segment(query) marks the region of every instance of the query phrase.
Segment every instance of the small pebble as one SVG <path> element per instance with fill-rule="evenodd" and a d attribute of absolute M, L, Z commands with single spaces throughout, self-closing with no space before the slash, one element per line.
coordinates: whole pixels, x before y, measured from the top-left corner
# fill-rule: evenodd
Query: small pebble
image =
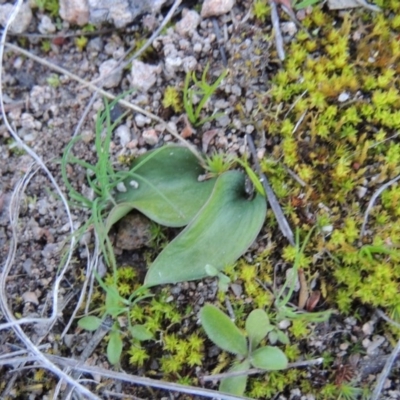
<path fill-rule="evenodd" d="M 120 192 L 126 192 L 127 190 L 125 184 L 123 182 L 119 182 L 116 187 L 116 189 Z"/>
<path fill-rule="evenodd" d="M 350 97 L 349 93 L 347 92 L 342 92 L 338 97 L 338 101 L 342 103 L 343 102 L 347 101 Z"/>
<path fill-rule="evenodd" d="M 153 146 L 154 145 L 158 143 L 159 139 L 157 132 L 153 129 L 150 129 L 143 131 L 142 136 L 146 144 Z"/>

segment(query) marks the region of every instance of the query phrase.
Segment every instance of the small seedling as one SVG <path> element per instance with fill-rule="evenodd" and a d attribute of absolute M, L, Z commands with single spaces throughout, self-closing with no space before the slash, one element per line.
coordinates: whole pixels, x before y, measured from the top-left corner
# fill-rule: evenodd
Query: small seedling
<path fill-rule="evenodd" d="M 206 273 L 211 277 L 217 277 L 218 279 L 218 287 L 221 292 L 227 292 L 229 286 L 230 280 L 228 276 L 221 272 L 216 268 L 209 264 L 208 263 L 205 267 L 205 269 Z"/>
<path fill-rule="evenodd" d="M 278 347 L 272 346 L 260 346 L 261 342 L 269 332 L 274 331 L 274 326 L 270 324 L 268 316 L 263 310 L 259 309 L 253 310 L 246 319 L 245 328 L 248 337 L 231 321 L 229 317 L 213 305 L 207 304 L 201 309 L 200 316 L 201 323 L 208 337 L 220 348 L 237 356 L 236 363 L 231 367 L 230 372 L 243 371 L 247 371 L 251 366 L 262 369 L 266 371 L 281 370 L 286 368 L 288 363 L 287 357 Z M 219 388 L 220 391 L 241 396 L 245 392 L 247 381 L 247 375 L 232 377 L 228 377 L 221 380 Z"/>
<path fill-rule="evenodd" d="M 152 334 L 146 329 L 144 325 L 131 325 L 130 311 L 133 306 L 140 301 L 151 296 L 150 294 L 146 293 L 146 287 L 142 286 L 138 289 L 134 291 L 128 299 L 124 298 L 118 293 L 118 289 L 114 286 L 107 286 L 98 276 L 97 278 L 99 283 L 106 293 L 106 299 L 103 313 L 101 318 L 91 315 L 85 316 L 78 321 L 78 325 L 82 328 L 91 331 L 97 330 L 104 322 L 109 315 L 115 322 L 114 322 L 109 335 L 109 339 L 107 349 L 107 356 L 110 363 L 115 364 L 119 362 L 121 356 L 123 344 L 123 336 L 120 325 L 118 321 L 121 317 L 125 316 L 124 321 L 127 321 L 128 326 L 128 330 L 132 337 L 140 341 L 148 340 L 153 338 Z"/>
<path fill-rule="evenodd" d="M 59 75 L 55 74 L 51 74 L 47 79 L 47 82 L 51 87 L 56 88 L 60 86 L 60 84 L 61 84 Z"/>
<path fill-rule="evenodd" d="M 302 319 L 311 322 L 322 322 L 327 320 L 331 316 L 331 311 L 316 312 L 314 313 L 298 311 L 295 307 L 288 304 L 293 294 L 296 283 L 294 276 L 298 276 L 298 273 L 301 266 L 301 259 L 304 255 L 305 247 L 309 240 L 314 229 L 311 229 L 300 248 L 299 230 L 296 231 L 296 235 L 295 258 L 292 271 L 285 283 L 277 295 L 274 304 L 277 311 L 276 319 L 279 321 L 286 319 L 292 320 L 297 319 Z"/>
<path fill-rule="evenodd" d="M 196 77 L 195 72 L 188 72 L 185 79 L 183 94 L 183 98 L 184 108 L 191 123 L 195 126 L 200 126 L 207 122 L 215 119 L 223 115 L 223 113 L 218 113 L 206 118 L 201 119 L 201 112 L 209 99 L 214 93 L 228 73 L 228 70 L 223 71 L 214 83 L 210 85 L 206 82 L 209 65 L 208 63 L 204 70 L 200 82 Z M 197 105 L 194 104 L 194 96 L 199 97 L 200 99 Z M 189 87 L 191 82 L 192 80 L 197 89 L 193 89 Z"/>

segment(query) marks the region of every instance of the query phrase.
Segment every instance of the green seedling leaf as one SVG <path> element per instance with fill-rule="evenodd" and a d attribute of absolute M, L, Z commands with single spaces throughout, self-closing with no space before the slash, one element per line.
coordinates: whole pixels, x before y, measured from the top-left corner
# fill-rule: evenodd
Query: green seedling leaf
<path fill-rule="evenodd" d="M 231 321 L 229 317 L 216 307 L 207 303 L 200 311 L 200 319 L 203 327 L 209 339 L 222 349 L 228 352 L 244 356 L 248 354 L 247 342 L 246 338 L 236 325 Z"/>
<path fill-rule="evenodd" d="M 107 357 L 110 363 L 114 365 L 115 364 L 119 362 L 121 356 L 123 344 L 122 339 L 120 333 L 116 330 L 112 330 L 109 336 L 109 340 L 107 348 Z"/>
<path fill-rule="evenodd" d="M 260 309 L 254 309 L 249 315 L 246 320 L 245 328 L 248 334 L 252 350 L 256 349 L 258 345 L 259 345 L 261 341 L 270 331 L 274 329 L 269 320 L 268 316 L 264 310 Z"/>
<path fill-rule="evenodd" d="M 120 297 L 116 288 L 111 286 L 106 288 L 106 302 L 105 300 L 106 313 L 107 313 L 113 317 L 116 317 L 122 312 L 123 308 L 121 306 Z"/>
<path fill-rule="evenodd" d="M 138 341 L 143 341 L 152 339 L 153 337 L 153 335 L 148 331 L 144 325 L 135 325 L 130 328 L 130 330 L 131 334 L 134 338 L 140 340 Z"/>
<path fill-rule="evenodd" d="M 205 266 L 210 265 L 220 271 L 226 266 L 234 263 L 248 248 L 252 244 L 262 227 L 266 212 L 266 201 L 261 195 L 257 195 L 253 200 L 247 200 L 244 189 L 245 179 L 244 174 L 238 171 L 229 171 L 219 176 L 217 180 L 213 191 L 209 199 L 193 220 L 159 255 L 150 267 L 145 279 L 145 284 L 151 286 L 170 283 L 201 279 L 208 276 Z"/>
<path fill-rule="evenodd" d="M 218 275 L 218 287 L 221 292 L 225 292 L 228 290 L 230 281 L 230 278 L 226 275 L 220 272 Z"/>
<path fill-rule="evenodd" d="M 279 348 L 271 346 L 266 346 L 258 349 L 252 352 L 250 359 L 251 364 L 255 367 L 266 370 L 279 370 L 287 368 L 288 361 L 286 356 Z"/>
<path fill-rule="evenodd" d="M 103 320 L 99 318 L 94 316 L 85 316 L 78 321 L 78 326 L 84 329 L 89 331 L 93 331 L 97 330 L 100 326 Z"/>
<path fill-rule="evenodd" d="M 281 330 L 277 330 L 277 340 L 281 343 L 286 345 L 290 343 L 288 336 L 282 331 Z"/>
<path fill-rule="evenodd" d="M 123 216 L 133 209 L 137 209 L 151 219 L 161 225 L 173 227 L 182 227 L 189 223 L 208 199 L 215 183 L 215 179 L 210 179 L 202 182 L 198 181 L 198 176 L 205 173 L 195 155 L 187 148 L 175 145 L 170 145 L 149 152 L 137 158 L 132 165 L 130 178 L 123 181 L 127 192 L 118 192 L 114 198 L 117 205 L 110 213 L 107 222 L 108 229 Z"/>
<path fill-rule="evenodd" d="M 270 332 L 269 331 L 268 338 L 269 342 L 274 345 L 275 344 L 277 343 L 278 339 L 278 333 L 276 329 L 275 329 Z"/>
<path fill-rule="evenodd" d="M 265 197 L 266 195 L 264 188 L 259 178 L 256 174 L 249 166 L 247 163 L 238 158 L 237 161 L 245 170 L 248 176 L 258 193 Z"/>
<path fill-rule="evenodd" d="M 247 381 L 248 377 L 246 374 L 242 376 L 230 377 L 222 379 L 220 383 L 219 390 L 221 392 L 229 393 L 234 395 L 241 396 L 243 395 L 246 388 Z M 250 367 L 250 363 L 246 358 L 245 360 L 229 369 L 229 372 L 247 371 Z"/>

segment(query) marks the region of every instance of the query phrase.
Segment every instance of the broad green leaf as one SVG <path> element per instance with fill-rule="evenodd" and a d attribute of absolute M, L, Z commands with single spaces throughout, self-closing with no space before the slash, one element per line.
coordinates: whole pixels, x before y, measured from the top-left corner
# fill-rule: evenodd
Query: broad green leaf
<path fill-rule="evenodd" d="M 247 381 L 248 377 L 246 374 L 242 376 L 230 377 L 222 379 L 220 383 L 219 390 L 221 392 L 229 393 L 234 395 L 241 396 L 243 395 L 246 388 Z M 250 363 L 246 358 L 245 360 L 229 369 L 229 372 L 245 371 L 250 369 Z"/>
<path fill-rule="evenodd" d="M 150 267 L 145 279 L 145 284 L 151 286 L 200 279 L 208 276 L 206 266 L 211 265 L 219 271 L 223 270 L 225 266 L 233 264 L 248 248 L 252 244 L 262 227 L 266 212 L 266 201 L 261 195 L 257 195 L 253 200 L 248 200 L 244 191 L 245 177 L 243 173 L 238 171 L 229 171 L 219 176 L 217 180 L 213 191 L 208 201 L 192 221 L 159 255 Z"/>
<path fill-rule="evenodd" d="M 249 315 L 246 320 L 245 326 L 248 334 L 251 345 L 251 349 L 253 350 L 257 348 L 261 341 L 274 327 L 270 324 L 268 316 L 264 310 L 260 309 L 254 309 Z"/>
<path fill-rule="evenodd" d="M 153 335 L 148 331 L 144 325 L 140 325 L 139 324 L 132 326 L 130 329 L 131 334 L 134 338 L 139 340 L 140 341 L 149 340 L 153 338 Z"/>
<path fill-rule="evenodd" d="M 279 348 L 271 346 L 265 346 L 256 350 L 251 354 L 250 361 L 253 366 L 257 368 L 268 370 L 279 370 L 287 368 L 288 361 L 286 356 Z"/>
<path fill-rule="evenodd" d="M 109 340 L 107 348 L 107 357 L 109 361 L 111 364 L 115 364 L 119 362 L 121 356 L 123 344 L 122 339 L 120 333 L 116 330 L 112 330 L 109 335 Z"/>
<path fill-rule="evenodd" d="M 244 356 L 248 354 L 247 339 L 235 324 L 231 321 L 229 317 L 216 307 L 207 303 L 200 311 L 200 317 L 201 323 L 207 335 L 212 342 L 222 349 L 228 352 Z"/>
<path fill-rule="evenodd" d="M 187 148 L 175 145 L 170 145 L 149 152 L 137 158 L 133 163 L 130 171 L 132 176 L 124 181 L 126 192 L 118 192 L 114 198 L 117 204 L 108 216 L 107 225 L 108 229 L 121 218 L 133 209 L 137 209 L 151 219 L 162 225 L 174 227 L 186 226 L 193 218 L 208 199 L 216 182 L 213 178 L 199 183 L 198 178 L 204 171 L 195 155 Z"/>
<path fill-rule="evenodd" d="M 78 326 L 86 330 L 91 331 L 97 330 L 100 326 L 102 322 L 102 319 L 99 318 L 94 316 L 85 316 L 78 321 Z"/>

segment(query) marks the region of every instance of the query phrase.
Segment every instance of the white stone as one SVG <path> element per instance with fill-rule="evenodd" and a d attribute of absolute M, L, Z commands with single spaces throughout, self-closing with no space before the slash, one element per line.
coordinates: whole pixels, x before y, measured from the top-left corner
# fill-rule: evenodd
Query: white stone
<path fill-rule="evenodd" d="M 152 146 L 158 143 L 159 139 L 157 132 L 153 129 L 150 129 L 143 131 L 142 136 L 146 144 L 148 144 Z"/>
<path fill-rule="evenodd" d="M 28 291 L 22 294 L 22 298 L 25 304 L 26 303 L 31 303 L 35 305 L 39 305 L 39 301 L 35 292 Z"/>
<path fill-rule="evenodd" d="M 202 18 L 207 18 L 213 16 L 219 16 L 228 13 L 232 9 L 234 4 L 234 0 L 205 0 L 202 7 L 201 14 Z"/>
<path fill-rule="evenodd" d="M 134 119 L 135 119 L 135 122 L 138 128 L 139 126 L 140 128 L 151 123 L 151 119 L 141 114 L 137 114 Z"/>
<path fill-rule="evenodd" d="M 374 331 L 374 324 L 370 321 L 368 321 L 362 326 L 362 330 L 365 335 L 372 335 Z"/>
<path fill-rule="evenodd" d="M 81 26 L 86 25 L 89 21 L 89 5 L 87 0 L 60 0 L 59 7 L 59 12 L 62 19 L 67 22 Z"/>
<path fill-rule="evenodd" d="M 196 11 L 192 10 L 188 11 L 189 10 L 185 9 L 182 12 L 182 20 L 178 21 L 175 27 L 176 32 L 182 36 L 186 35 L 186 34 L 196 30 L 201 20 L 200 16 Z"/>
<path fill-rule="evenodd" d="M 46 15 L 42 15 L 41 18 L 41 20 L 38 26 L 38 29 L 40 33 L 45 34 L 49 33 L 53 33 L 56 31 L 56 27 L 55 26 L 52 22 L 51 18 Z"/>
<path fill-rule="evenodd" d="M 9 29 L 12 32 L 18 34 L 22 33 L 26 31 L 32 19 L 32 12 L 30 7 L 28 3 L 23 2 L 16 16 Z M 6 3 L 8 4 L 0 5 L 0 25 L 5 26 L 11 14 L 14 9 L 14 5 L 10 3 Z"/>
<path fill-rule="evenodd" d="M 102 86 L 106 88 L 112 88 L 118 86 L 122 78 L 122 69 L 115 69 L 119 63 L 115 59 L 111 59 L 106 61 L 105 61 L 100 65 L 99 70 L 101 82 Z"/>
<path fill-rule="evenodd" d="M 121 145 L 124 146 L 128 144 L 131 140 L 131 134 L 130 130 L 127 125 L 123 124 L 122 124 L 115 130 L 115 134 L 120 140 Z"/>
<path fill-rule="evenodd" d="M 347 101 L 350 97 L 349 93 L 347 92 L 343 92 L 339 95 L 338 100 L 338 101 L 342 103 L 343 102 Z"/>
<path fill-rule="evenodd" d="M 161 72 L 161 67 L 158 65 L 156 66 L 144 63 L 138 60 L 134 60 L 132 63 L 131 74 L 131 86 L 141 91 L 146 92 L 156 83 L 157 79 L 157 74 Z"/>
<path fill-rule="evenodd" d="M 119 182 L 116 187 L 116 189 L 120 192 L 126 192 L 127 190 L 125 184 L 123 182 Z"/>

